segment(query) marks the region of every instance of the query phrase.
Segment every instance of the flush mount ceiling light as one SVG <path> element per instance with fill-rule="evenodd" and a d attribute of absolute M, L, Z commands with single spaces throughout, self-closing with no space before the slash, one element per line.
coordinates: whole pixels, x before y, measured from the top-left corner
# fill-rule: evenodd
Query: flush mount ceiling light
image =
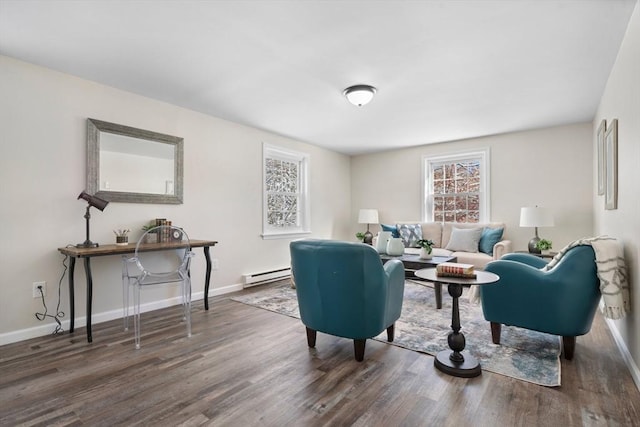
<path fill-rule="evenodd" d="M 365 105 L 371 101 L 373 97 L 376 92 L 376 88 L 372 86 L 368 85 L 355 85 L 345 89 L 342 94 L 347 98 L 350 103 L 357 106 L 361 106 Z"/>

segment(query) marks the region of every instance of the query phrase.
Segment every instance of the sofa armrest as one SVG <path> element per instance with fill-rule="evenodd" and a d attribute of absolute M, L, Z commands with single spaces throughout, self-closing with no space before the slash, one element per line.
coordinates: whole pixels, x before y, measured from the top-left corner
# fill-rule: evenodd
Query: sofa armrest
<path fill-rule="evenodd" d="M 502 240 L 494 245 L 493 252 L 493 259 L 496 260 L 500 259 L 503 255 L 513 252 L 512 247 L 512 242 L 509 240 Z"/>

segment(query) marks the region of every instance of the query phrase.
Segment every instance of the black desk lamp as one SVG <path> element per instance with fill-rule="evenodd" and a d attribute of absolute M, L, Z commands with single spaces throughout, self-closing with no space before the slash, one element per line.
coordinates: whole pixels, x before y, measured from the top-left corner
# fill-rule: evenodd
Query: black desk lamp
<path fill-rule="evenodd" d="M 88 202 L 88 205 L 84 217 L 86 220 L 86 240 L 82 243 L 77 244 L 76 247 L 81 248 L 88 248 L 99 247 L 98 243 L 91 242 L 90 237 L 90 225 L 89 227 L 90 219 L 90 208 L 93 207 L 102 211 L 105 209 L 109 202 L 99 198 L 99 197 L 91 195 L 83 191 L 78 197 L 78 199 L 82 199 Z"/>

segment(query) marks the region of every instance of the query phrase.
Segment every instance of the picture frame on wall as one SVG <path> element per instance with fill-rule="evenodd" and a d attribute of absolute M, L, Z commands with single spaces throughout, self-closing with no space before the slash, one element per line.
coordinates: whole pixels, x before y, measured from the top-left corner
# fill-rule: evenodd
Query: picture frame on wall
<path fill-rule="evenodd" d="M 618 139 L 617 132 L 618 122 L 615 118 L 610 124 L 605 133 L 605 201 L 605 209 L 610 210 L 617 209 L 617 179 L 618 157 L 617 149 L 618 147 Z"/>
<path fill-rule="evenodd" d="M 597 195 L 605 195 L 605 147 L 604 149 L 605 142 L 606 124 L 606 120 L 603 119 L 600 124 L 597 131 Z"/>

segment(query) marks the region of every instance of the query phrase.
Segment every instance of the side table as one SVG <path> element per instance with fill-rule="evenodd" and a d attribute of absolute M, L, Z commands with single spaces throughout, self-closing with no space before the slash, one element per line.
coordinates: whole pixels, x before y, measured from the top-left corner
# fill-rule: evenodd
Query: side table
<path fill-rule="evenodd" d="M 541 253 L 532 253 L 528 251 L 515 251 L 515 253 L 520 253 L 529 254 L 540 258 L 547 259 L 551 259 L 557 255 L 557 252 Z"/>
<path fill-rule="evenodd" d="M 448 285 L 448 291 L 452 298 L 452 331 L 448 336 L 448 342 L 450 349 L 441 351 L 435 357 L 434 364 L 437 369 L 452 376 L 468 378 L 475 377 L 481 374 L 481 369 L 479 361 L 467 352 L 463 353 L 465 346 L 465 337 L 460 331 L 459 298 L 462 294 L 462 285 L 485 285 L 497 282 L 499 280 L 499 276 L 493 273 L 481 271 L 476 272 L 476 278 L 441 277 L 437 275 L 435 267 L 416 271 L 415 275 L 427 280 Z"/>

